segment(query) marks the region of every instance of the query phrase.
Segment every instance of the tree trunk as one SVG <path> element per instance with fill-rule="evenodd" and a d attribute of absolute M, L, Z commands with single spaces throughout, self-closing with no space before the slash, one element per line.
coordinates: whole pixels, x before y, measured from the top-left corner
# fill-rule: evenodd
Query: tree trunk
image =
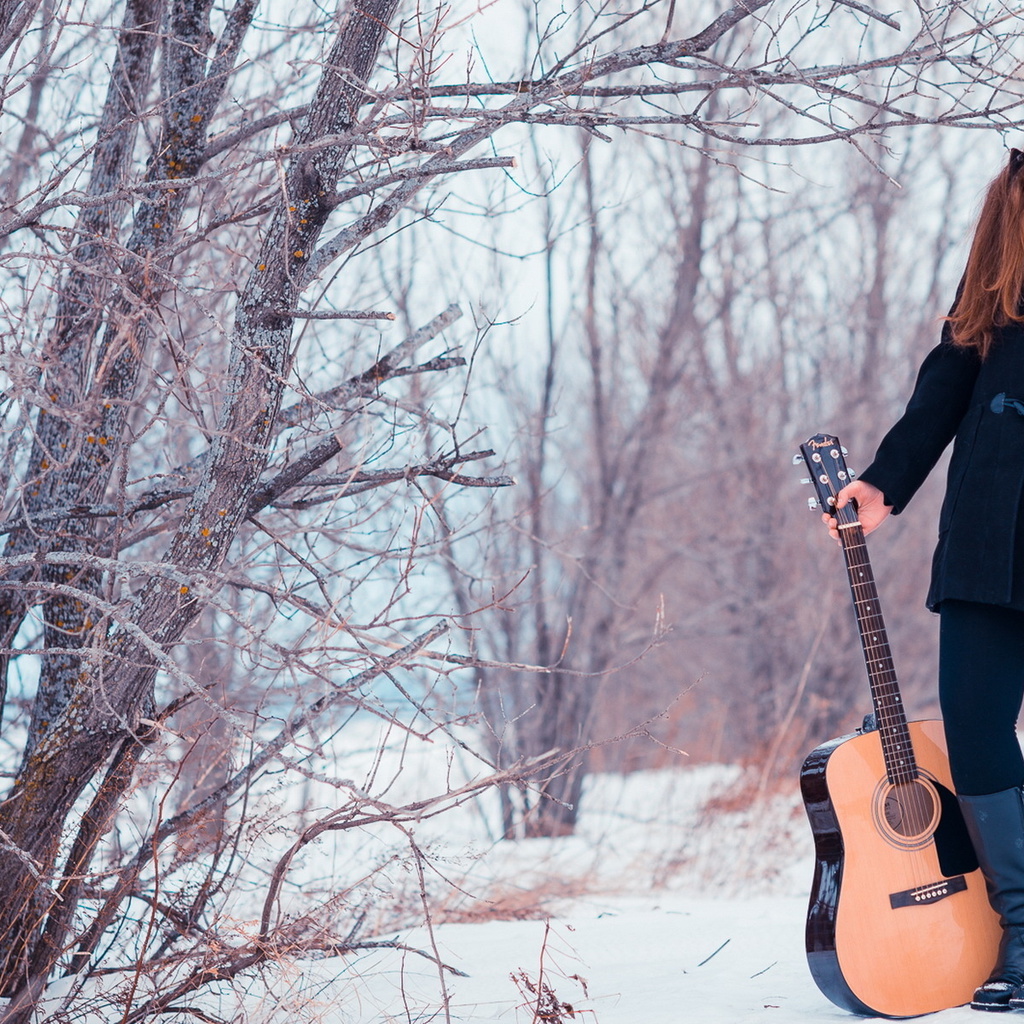
<path fill-rule="evenodd" d="M 8 799 L 0 806 L 0 829 L 23 854 L 0 879 L 0 939 L 4 953 L 0 968 L 0 994 L 32 993 L 49 968 L 32 953 L 55 900 L 38 879 L 52 876 L 63 826 L 80 792 L 122 742 L 139 732 L 158 669 L 170 667 L 164 652 L 177 643 L 202 606 L 195 594 L 219 565 L 248 510 L 269 455 L 272 433 L 289 367 L 292 318 L 280 311 L 294 308 L 302 268 L 317 241 L 331 208 L 328 200 L 350 147 L 336 145 L 293 160 L 256 264 L 240 298 L 233 339 L 229 397 L 194 497 L 164 557 L 165 573 L 152 577 L 127 612 L 119 613 L 101 655 L 90 655 L 61 699 L 66 701 L 55 721 L 47 721 L 36 744 L 26 758 Z M 300 146 L 328 134 L 342 134 L 352 126 L 398 0 L 365 0 L 341 17 L 337 37 L 299 140 Z M 187 94 L 209 102 L 220 93 L 196 88 Z M 63 584 L 49 583 L 48 591 L 79 596 Z M 200 34 L 205 23 L 192 16 L 189 30 Z M 182 7 L 183 17 L 196 11 Z"/>

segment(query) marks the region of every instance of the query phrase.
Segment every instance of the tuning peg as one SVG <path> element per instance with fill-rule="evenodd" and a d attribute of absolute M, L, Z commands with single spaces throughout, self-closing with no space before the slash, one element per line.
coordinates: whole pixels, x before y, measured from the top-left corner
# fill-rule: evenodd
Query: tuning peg
<path fill-rule="evenodd" d="M 847 466 L 847 471 L 848 475 L 851 480 L 855 479 L 856 475 L 856 472 L 848 467 Z"/>
<path fill-rule="evenodd" d="M 813 497 L 807 498 L 807 503 L 809 510 L 816 510 L 819 506 L 818 501 Z"/>
<path fill-rule="evenodd" d="M 805 477 L 800 480 L 801 484 L 809 484 L 813 483 L 813 480 L 809 477 Z"/>
<path fill-rule="evenodd" d="M 792 465 L 800 465 L 804 461 L 802 454 L 798 452 L 792 458 Z"/>
<path fill-rule="evenodd" d="M 848 453 L 848 449 L 844 446 L 840 445 L 840 451 L 844 457 L 849 454 Z"/>

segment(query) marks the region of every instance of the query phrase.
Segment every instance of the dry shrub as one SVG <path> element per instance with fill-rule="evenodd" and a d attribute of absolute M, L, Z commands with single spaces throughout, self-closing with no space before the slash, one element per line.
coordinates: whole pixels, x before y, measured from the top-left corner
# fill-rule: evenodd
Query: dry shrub
<path fill-rule="evenodd" d="M 594 891 L 596 880 L 589 876 L 573 878 L 548 877 L 527 887 L 499 883 L 482 896 L 473 896 L 465 892 L 453 891 L 433 913 L 434 923 L 482 923 L 505 920 L 542 920 L 550 917 L 556 904 L 563 901 L 573 899 Z"/>
<path fill-rule="evenodd" d="M 535 983 L 522 968 L 509 976 L 527 1001 L 532 1012 L 531 1024 L 566 1024 L 576 1020 L 577 1012 L 571 1004 L 561 1001 L 542 976 Z"/>

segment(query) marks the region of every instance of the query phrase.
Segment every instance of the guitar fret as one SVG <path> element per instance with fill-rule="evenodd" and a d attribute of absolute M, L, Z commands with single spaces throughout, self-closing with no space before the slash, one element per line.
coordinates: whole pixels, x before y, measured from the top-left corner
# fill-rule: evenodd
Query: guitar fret
<path fill-rule="evenodd" d="M 889 651 L 889 642 L 886 640 L 879 640 L 877 643 L 873 635 L 870 642 L 862 644 L 865 652 L 872 650 L 876 650 Z"/>
<path fill-rule="evenodd" d="M 861 642 L 887 775 L 890 782 L 911 781 L 919 776 L 910 739 L 910 734 L 869 558 L 862 524 L 858 520 L 856 507 L 851 504 L 842 509 L 834 509 L 834 497 L 850 478 L 842 459 L 842 449 L 835 436 L 820 434 L 801 446 L 801 454 L 809 469 L 822 507 L 832 506 L 837 523 Z"/>
<path fill-rule="evenodd" d="M 841 536 L 851 591 L 887 772 L 890 781 L 909 781 L 917 777 L 917 768 L 910 740 L 910 735 L 875 583 L 861 527 L 844 530 Z"/>

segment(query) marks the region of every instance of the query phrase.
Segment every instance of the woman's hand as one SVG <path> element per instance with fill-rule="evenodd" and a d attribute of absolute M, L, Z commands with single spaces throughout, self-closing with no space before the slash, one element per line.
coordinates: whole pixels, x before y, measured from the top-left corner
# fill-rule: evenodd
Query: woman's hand
<path fill-rule="evenodd" d="M 853 499 L 857 504 L 858 519 L 865 535 L 869 534 L 883 522 L 891 512 L 892 506 L 885 504 L 883 492 L 867 482 L 857 480 L 842 488 L 837 495 L 836 508 L 843 508 Z M 840 540 L 835 517 L 827 512 L 822 514 L 822 519 L 833 539 Z"/>

